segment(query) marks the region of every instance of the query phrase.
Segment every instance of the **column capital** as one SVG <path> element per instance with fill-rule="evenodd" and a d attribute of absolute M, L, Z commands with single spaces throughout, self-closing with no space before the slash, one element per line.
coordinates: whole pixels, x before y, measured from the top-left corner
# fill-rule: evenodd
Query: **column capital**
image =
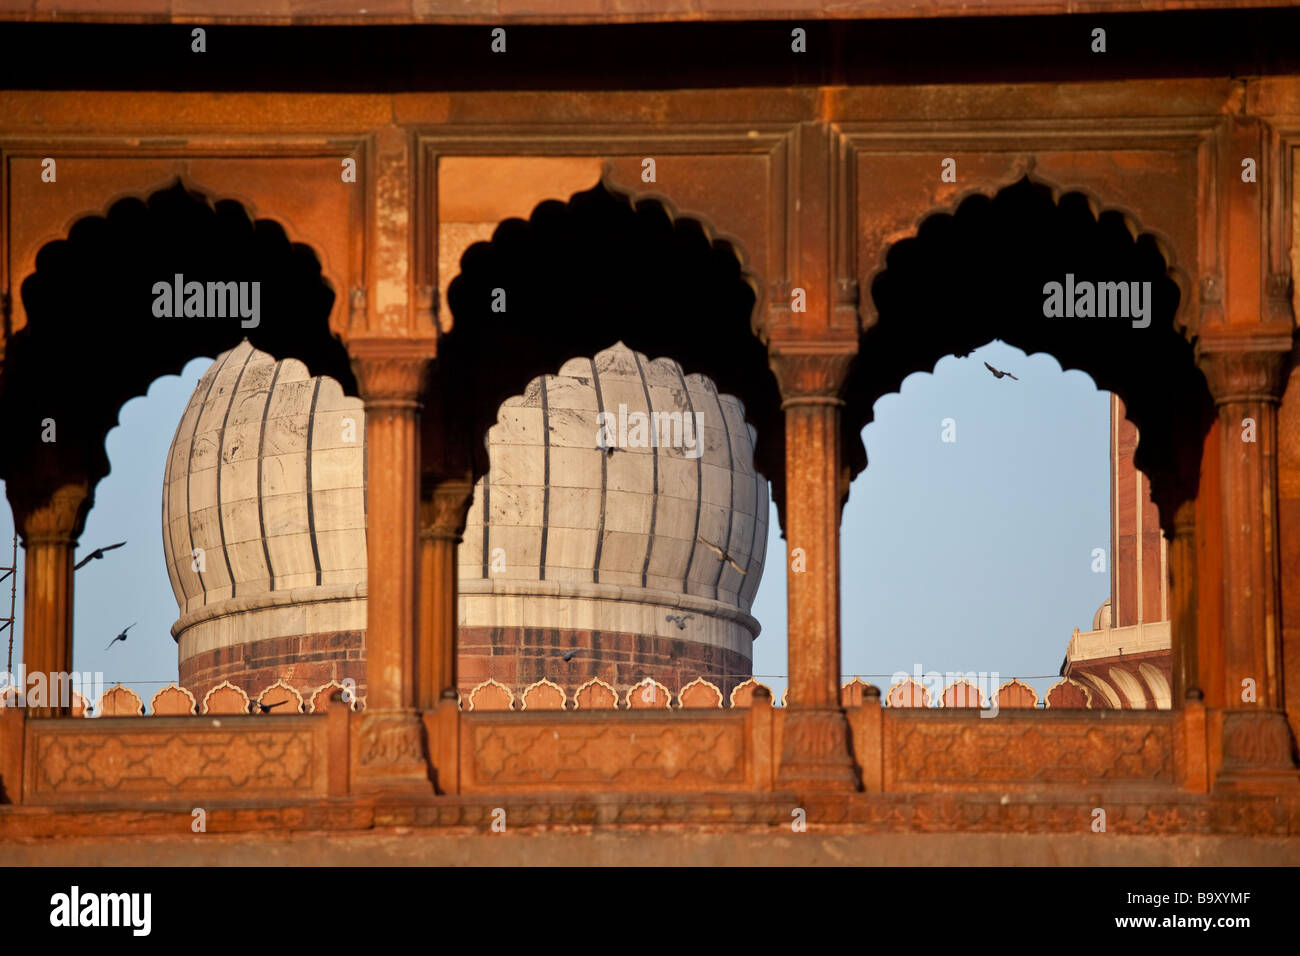
<path fill-rule="evenodd" d="M 82 480 L 69 482 L 59 485 L 45 501 L 19 504 L 15 505 L 17 524 L 25 547 L 42 543 L 75 544 L 84 526 L 85 516 L 89 509 L 89 482 Z"/>
<path fill-rule="evenodd" d="M 463 535 L 474 485 L 468 478 L 434 481 L 426 480 L 421 505 L 421 519 L 420 538 L 428 540 L 444 540 L 459 543 Z"/>
<path fill-rule="evenodd" d="M 404 408 L 418 407 L 426 371 L 436 352 L 436 341 L 429 339 L 363 339 L 350 341 L 348 348 L 359 389 L 368 409 L 385 407 Z"/>
<path fill-rule="evenodd" d="M 794 342 L 783 345 L 774 343 L 768 361 L 777 380 L 783 398 L 782 407 L 813 404 L 842 404 L 839 394 L 847 378 L 848 371 L 857 353 L 856 343 L 811 343 Z"/>
<path fill-rule="evenodd" d="M 1204 375 L 1216 405 L 1220 407 L 1233 402 L 1252 401 L 1278 403 L 1286 386 L 1288 361 L 1293 345 L 1292 337 L 1288 334 L 1265 336 L 1221 336 L 1199 339 L 1196 346 L 1197 363 Z"/>

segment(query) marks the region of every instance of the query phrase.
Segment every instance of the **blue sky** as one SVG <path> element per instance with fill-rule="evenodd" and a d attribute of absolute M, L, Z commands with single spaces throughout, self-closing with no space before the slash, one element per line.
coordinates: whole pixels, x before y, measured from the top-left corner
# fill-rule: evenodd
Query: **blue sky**
<path fill-rule="evenodd" d="M 998 672 L 1003 679 L 1055 675 L 1074 626 L 1085 631 L 1109 591 L 1109 575 L 1091 572 L 1093 548 L 1109 549 L 1108 396 L 1080 371 L 1065 372 L 1046 354 L 1031 356 L 996 341 L 963 359 L 946 357 L 933 372 L 910 375 L 898 394 L 883 396 L 863 434 L 870 464 L 853 484 L 842 527 L 842 670 L 882 686 L 898 670 Z M 77 555 L 125 539 L 129 544 L 76 572 L 74 671 L 102 671 L 108 684 L 121 680 L 146 697 L 176 677 L 176 647 L 169 630 L 178 613 L 164 565 L 161 536 L 161 489 L 165 457 L 184 406 L 211 358 L 189 362 L 182 375 L 157 379 L 146 396 L 125 404 L 107 443 L 112 472 L 100 483 Z M 784 546 L 772 515 L 767 566 L 753 611 L 764 629 L 755 644 L 754 671 L 780 695 L 786 686 Z M 0 537 L 6 562 L 12 526 L 9 508 L 0 508 Z M 956 419 L 956 443 L 940 441 L 944 418 Z M 1020 381 L 993 378 L 983 361 L 1016 374 Z M 134 621 L 129 640 L 105 649 L 113 635 Z M 22 580 L 14 661 L 20 662 Z M 1054 681 L 1030 680 L 1041 692 Z M 8 586 L 0 591 L 7 614 Z"/>

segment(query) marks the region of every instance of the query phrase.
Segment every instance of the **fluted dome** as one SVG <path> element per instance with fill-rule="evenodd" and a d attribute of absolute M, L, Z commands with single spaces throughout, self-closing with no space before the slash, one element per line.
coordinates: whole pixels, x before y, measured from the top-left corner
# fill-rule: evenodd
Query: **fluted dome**
<path fill-rule="evenodd" d="M 170 578 L 182 616 L 219 601 L 296 588 L 363 585 L 366 575 L 363 402 L 345 395 L 334 379 L 311 377 L 303 363 L 290 359 L 280 362 L 244 342 L 218 358 L 200 381 L 176 431 L 167 459 L 163 507 L 163 537 Z"/>
<path fill-rule="evenodd" d="M 738 401 L 667 359 L 652 361 L 620 344 L 589 358 L 575 359 L 504 403 L 490 435 L 490 472 L 477 484 L 459 557 L 459 655 L 462 682 L 492 677 L 519 685 L 543 676 L 581 680 L 595 675 L 617 685 L 649 676 L 677 683 L 702 675 L 730 684 L 748 674 L 758 625 L 748 612 L 762 572 L 767 533 L 768 483 L 752 469 L 753 436 Z M 284 676 L 306 687 L 351 676 L 363 685 L 366 572 L 364 404 L 293 359 L 279 362 L 245 343 L 220 356 L 200 381 L 176 431 L 167 461 L 163 502 L 163 542 L 180 616 L 175 625 L 182 681 L 200 691 L 226 678 L 257 688 Z M 566 674 L 555 672 L 556 647 L 583 647 L 588 653 L 565 660 Z"/>
<path fill-rule="evenodd" d="M 484 578 L 612 585 L 651 589 L 711 599 L 748 611 L 761 576 L 766 544 L 768 483 L 753 471 L 753 434 L 737 398 L 719 394 L 712 382 L 698 375 L 685 376 L 676 361 L 652 360 L 620 344 L 589 358 L 571 359 L 557 374 L 536 378 L 523 393 L 504 402 L 489 436 L 490 472 L 477 485 L 459 557 L 461 583 Z"/>

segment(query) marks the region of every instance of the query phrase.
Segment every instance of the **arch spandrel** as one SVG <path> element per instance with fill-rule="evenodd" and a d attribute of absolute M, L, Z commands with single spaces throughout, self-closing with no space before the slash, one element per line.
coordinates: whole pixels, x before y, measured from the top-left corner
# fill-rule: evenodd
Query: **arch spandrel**
<path fill-rule="evenodd" d="M 119 200 L 143 200 L 179 181 L 214 202 L 228 200 L 240 203 L 254 220 L 263 219 L 278 223 L 292 244 L 310 246 L 321 266 L 321 275 L 336 294 L 328 322 L 334 335 L 345 342 L 350 330 L 349 290 L 361 283 L 364 228 L 364 172 L 358 169 L 358 183 L 342 184 L 338 164 L 347 155 L 362 161 L 358 150 L 340 152 L 338 157 L 277 156 L 255 159 L 208 156 L 180 159 L 168 157 L 126 158 L 66 156 L 55 150 L 37 155 L 7 156 L 12 181 L 40 182 L 42 157 L 49 155 L 56 159 L 59 180 L 40 189 L 12 189 L 8 211 L 10 272 L 12 291 L 10 338 L 28 324 L 27 309 L 18 290 L 23 280 L 34 271 L 41 248 L 66 237 L 78 220 L 105 215 Z M 337 201 L 321 200 L 340 190 Z"/>
<path fill-rule="evenodd" d="M 1168 259 L 1170 247 L 1122 212 L 1104 208 L 1086 192 L 1067 191 L 1026 174 L 991 196 L 972 189 L 951 209 L 928 214 L 910 236 L 890 246 L 863 291 L 881 315 L 863 330 L 859 354 L 845 389 L 845 454 L 854 475 L 867 464 L 859 432 L 873 417 L 872 406 L 880 396 L 898 390 L 909 373 L 932 370 L 947 353 L 963 356 L 995 338 L 1031 354 L 1048 351 L 1065 370 L 1084 370 L 1100 388 L 1118 393 L 1141 436 L 1135 462 L 1150 478 L 1165 530 L 1170 533 L 1177 504 L 1195 497 L 1200 448 L 1214 411 L 1205 380 L 1196 364 L 1188 328 L 1180 322 L 1190 283 Z M 1149 328 L 1133 328 L 1129 318 L 1075 320 L 1042 316 L 1043 278 L 1058 281 L 1077 269 L 1080 280 L 1117 280 L 1150 282 Z"/>
<path fill-rule="evenodd" d="M 747 421 L 760 435 L 754 466 L 772 482 L 776 499 L 785 473 L 780 397 L 764 345 L 754 333 L 757 280 L 745 272 L 743 254 L 731 243 L 712 234 L 710 225 L 679 213 L 664 200 L 632 197 L 600 183 L 565 202 L 546 201 L 535 207 L 528 220 L 510 219 L 498 224 L 490 240 L 468 247 L 448 291 L 454 326 L 442 342 L 424 401 L 429 413 L 423 441 L 430 452 L 426 473 L 471 466 L 476 478 L 487 472 L 486 432 L 496 422 L 500 404 L 540 375 L 552 374 L 573 357 L 595 355 L 620 341 L 649 359 L 672 358 L 689 374 L 705 374 L 721 392 L 740 398 Z M 495 289 L 504 289 L 505 311 L 492 311 Z M 446 448 L 450 443 L 469 449 L 473 462 Z M 449 443 L 438 435 L 459 432 Z"/>
<path fill-rule="evenodd" d="M 935 148 L 932 155 L 858 153 L 858 232 L 856 236 L 858 275 L 862 277 L 859 311 L 861 328 L 867 330 L 879 319 L 870 291 L 872 281 L 884 268 L 889 248 L 915 235 L 923 222 L 936 214 L 951 214 L 967 199 L 978 194 L 990 198 L 1024 178 L 1050 189 L 1055 200 L 1072 193 L 1086 196 L 1095 214 L 1110 210 L 1121 214 L 1135 236 L 1144 233 L 1156 240 L 1182 296 L 1176 322 L 1190 341 L 1200 324 L 1200 290 L 1195 278 L 1200 268 L 1197 253 L 1202 236 L 1198 206 L 1198 162 L 1195 148 L 1179 151 L 1136 148 L 1073 151 L 988 149 L 978 152 L 973 144 L 970 152 Z M 947 156 L 956 159 L 956 183 L 942 183 L 940 161 Z"/>
<path fill-rule="evenodd" d="M 238 201 L 208 197 L 177 178 L 142 199 L 132 194 L 116 200 L 100 214 L 78 218 L 63 237 L 43 245 L 17 291 L 27 310 L 28 323 L 6 342 L 6 364 L 0 372 L 0 420 L 13 455 L 6 457 L 12 502 L 41 495 L 41 488 L 22 489 L 23 473 L 47 472 L 85 477 L 91 487 L 110 470 L 103 443 L 125 402 L 144 394 L 161 375 L 179 374 L 190 359 L 227 351 L 246 337 L 255 345 L 278 356 L 301 358 L 315 374 L 329 374 L 355 395 L 356 387 L 344 347 L 328 328 L 328 317 L 338 297 L 325 280 L 313 248 L 296 242 L 277 221 L 256 218 Z M 177 271 L 195 281 L 272 282 L 260 290 L 257 322 L 246 326 L 241 316 L 164 318 L 153 314 L 155 283 L 173 279 Z M 60 440 L 45 446 L 35 442 L 32 416 L 55 418 Z"/>

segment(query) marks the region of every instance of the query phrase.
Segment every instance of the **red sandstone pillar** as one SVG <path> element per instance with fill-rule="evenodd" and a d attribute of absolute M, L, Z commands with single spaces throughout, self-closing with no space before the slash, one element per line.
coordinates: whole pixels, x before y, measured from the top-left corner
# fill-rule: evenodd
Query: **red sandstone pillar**
<path fill-rule="evenodd" d="M 806 354 L 774 354 L 773 360 L 784 397 L 786 466 L 786 522 L 788 602 L 787 620 L 789 689 L 777 786 L 796 789 L 857 789 L 857 780 L 848 746 L 848 726 L 839 695 L 840 645 L 840 559 L 839 528 L 842 504 L 840 434 L 841 423 L 839 391 L 852 355 L 844 353 Z"/>
<path fill-rule="evenodd" d="M 70 708 L 56 697 L 63 682 L 52 677 L 72 672 L 73 579 L 74 553 L 87 508 L 88 484 L 84 481 L 62 484 L 49 499 L 18 516 L 25 552 L 25 568 L 23 660 L 27 675 L 44 674 L 48 697 L 43 706 L 29 708 L 30 716 L 65 716 Z"/>
<path fill-rule="evenodd" d="M 1222 762 L 1218 784 L 1237 787 L 1298 777 L 1291 755 L 1291 734 L 1282 709 L 1277 464 L 1277 407 L 1283 388 L 1290 339 L 1265 340 L 1241 338 L 1199 342 L 1199 359 L 1219 411 L 1220 516 L 1222 524 L 1222 618 L 1219 653 L 1210 657 L 1221 661 L 1222 725 Z"/>
<path fill-rule="evenodd" d="M 421 711 L 436 708 L 444 690 L 457 688 L 456 641 L 458 627 L 457 552 L 463 532 L 474 485 L 467 480 L 437 482 L 421 503 L 421 531 L 419 642 L 417 650 L 417 706 Z"/>
<path fill-rule="evenodd" d="M 421 723 L 416 712 L 415 686 L 416 630 L 416 588 L 418 572 L 417 519 L 419 492 L 418 400 L 429 358 L 422 344 L 397 339 L 352 342 L 353 365 L 367 409 L 367 695 L 355 759 L 360 789 L 430 789 Z"/>
<path fill-rule="evenodd" d="M 1196 504 L 1194 499 L 1180 503 L 1174 517 L 1174 534 L 1168 546 L 1168 584 L 1172 653 L 1171 707 L 1182 707 L 1188 691 L 1194 689 L 1203 691 L 1198 673 L 1197 622 Z"/>

